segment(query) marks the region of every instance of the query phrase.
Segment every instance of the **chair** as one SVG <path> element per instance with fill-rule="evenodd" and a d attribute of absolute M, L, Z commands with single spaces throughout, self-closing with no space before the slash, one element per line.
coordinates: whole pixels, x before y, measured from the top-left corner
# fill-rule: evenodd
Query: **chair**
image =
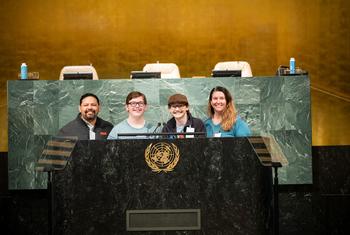
<path fill-rule="evenodd" d="M 228 61 L 226 62 L 220 62 L 216 64 L 213 70 L 216 71 L 235 70 L 240 70 L 241 72 L 241 77 L 250 77 L 254 76 L 252 74 L 251 68 L 248 62 L 242 61 Z"/>
<path fill-rule="evenodd" d="M 166 78 L 164 79 L 171 78 L 181 78 L 180 75 L 179 69 L 177 65 L 173 63 L 149 63 L 151 64 L 146 64 L 143 68 L 143 72 L 160 72 L 161 74 L 161 78 Z"/>
<path fill-rule="evenodd" d="M 63 67 L 60 73 L 59 80 L 63 80 L 82 79 L 86 79 L 99 80 L 98 75 L 95 69 L 92 65 L 86 65 L 82 66 L 67 66 Z"/>

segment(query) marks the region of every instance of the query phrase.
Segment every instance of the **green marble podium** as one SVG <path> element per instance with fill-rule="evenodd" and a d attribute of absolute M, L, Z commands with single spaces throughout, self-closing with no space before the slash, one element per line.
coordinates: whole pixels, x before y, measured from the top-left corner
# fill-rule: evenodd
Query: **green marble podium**
<path fill-rule="evenodd" d="M 66 81 L 8 81 L 8 109 L 9 147 L 8 159 L 9 171 L 9 189 L 37 189 L 46 188 L 46 175 L 35 172 L 35 165 L 49 137 L 56 134 L 60 128 L 77 115 L 80 96 L 87 92 L 95 93 L 100 98 L 102 107 L 100 114 L 102 118 L 116 124 L 127 117 L 124 107 L 125 97 L 130 91 L 137 90 L 146 94 L 149 104 L 149 108 L 145 115 L 148 120 L 155 123 L 167 121 L 170 116 L 167 109 L 167 98 L 177 92 L 187 95 L 190 105 L 190 110 L 194 116 L 205 119 L 209 92 L 214 86 L 224 86 L 232 92 L 236 106 L 241 117 L 247 121 L 254 135 L 273 135 L 280 145 L 283 152 L 290 164 L 279 171 L 280 183 L 285 184 L 305 184 L 312 183 L 311 156 L 311 122 L 310 99 L 310 82 L 308 76 L 296 76 L 292 77 L 264 77 L 240 78 L 160 79 L 139 79 L 135 80 L 125 79 L 89 81 L 76 80 Z"/>

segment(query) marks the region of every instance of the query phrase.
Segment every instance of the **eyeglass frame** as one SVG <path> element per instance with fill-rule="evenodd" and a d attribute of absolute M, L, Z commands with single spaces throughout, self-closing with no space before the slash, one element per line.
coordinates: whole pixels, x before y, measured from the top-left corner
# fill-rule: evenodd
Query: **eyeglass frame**
<path fill-rule="evenodd" d="M 132 107 L 138 107 L 136 106 L 140 107 L 144 107 L 147 105 L 143 102 L 129 102 L 128 105 L 130 105 Z"/>

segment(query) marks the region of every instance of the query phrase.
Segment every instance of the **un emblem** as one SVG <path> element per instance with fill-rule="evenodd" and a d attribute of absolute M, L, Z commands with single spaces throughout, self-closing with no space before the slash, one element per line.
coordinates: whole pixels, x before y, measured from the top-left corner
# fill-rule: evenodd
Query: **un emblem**
<path fill-rule="evenodd" d="M 163 142 L 158 142 L 160 143 L 152 144 L 148 145 L 148 146 L 145 151 L 145 160 L 147 164 L 152 170 L 153 171 L 159 173 L 162 171 L 167 173 L 168 172 L 173 171 L 174 168 L 177 164 L 179 160 L 179 150 L 175 144 L 170 144 Z"/>

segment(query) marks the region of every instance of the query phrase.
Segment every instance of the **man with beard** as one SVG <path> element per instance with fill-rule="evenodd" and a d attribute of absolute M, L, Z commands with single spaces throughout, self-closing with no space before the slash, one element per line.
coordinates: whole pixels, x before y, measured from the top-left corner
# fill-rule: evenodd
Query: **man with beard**
<path fill-rule="evenodd" d="M 77 117 L 59 130 L 58 136 L 76 136 L 80 140 L 95 140 L 106 139 L 113 127 L 111 123 L 106 121 L 102 119 L 97 116 L 100 110 L 100 105 L 99 100 L 97 96 L 91 93 L 87 93 L 82 95 L 80 99 L 79 113 Z"/>

